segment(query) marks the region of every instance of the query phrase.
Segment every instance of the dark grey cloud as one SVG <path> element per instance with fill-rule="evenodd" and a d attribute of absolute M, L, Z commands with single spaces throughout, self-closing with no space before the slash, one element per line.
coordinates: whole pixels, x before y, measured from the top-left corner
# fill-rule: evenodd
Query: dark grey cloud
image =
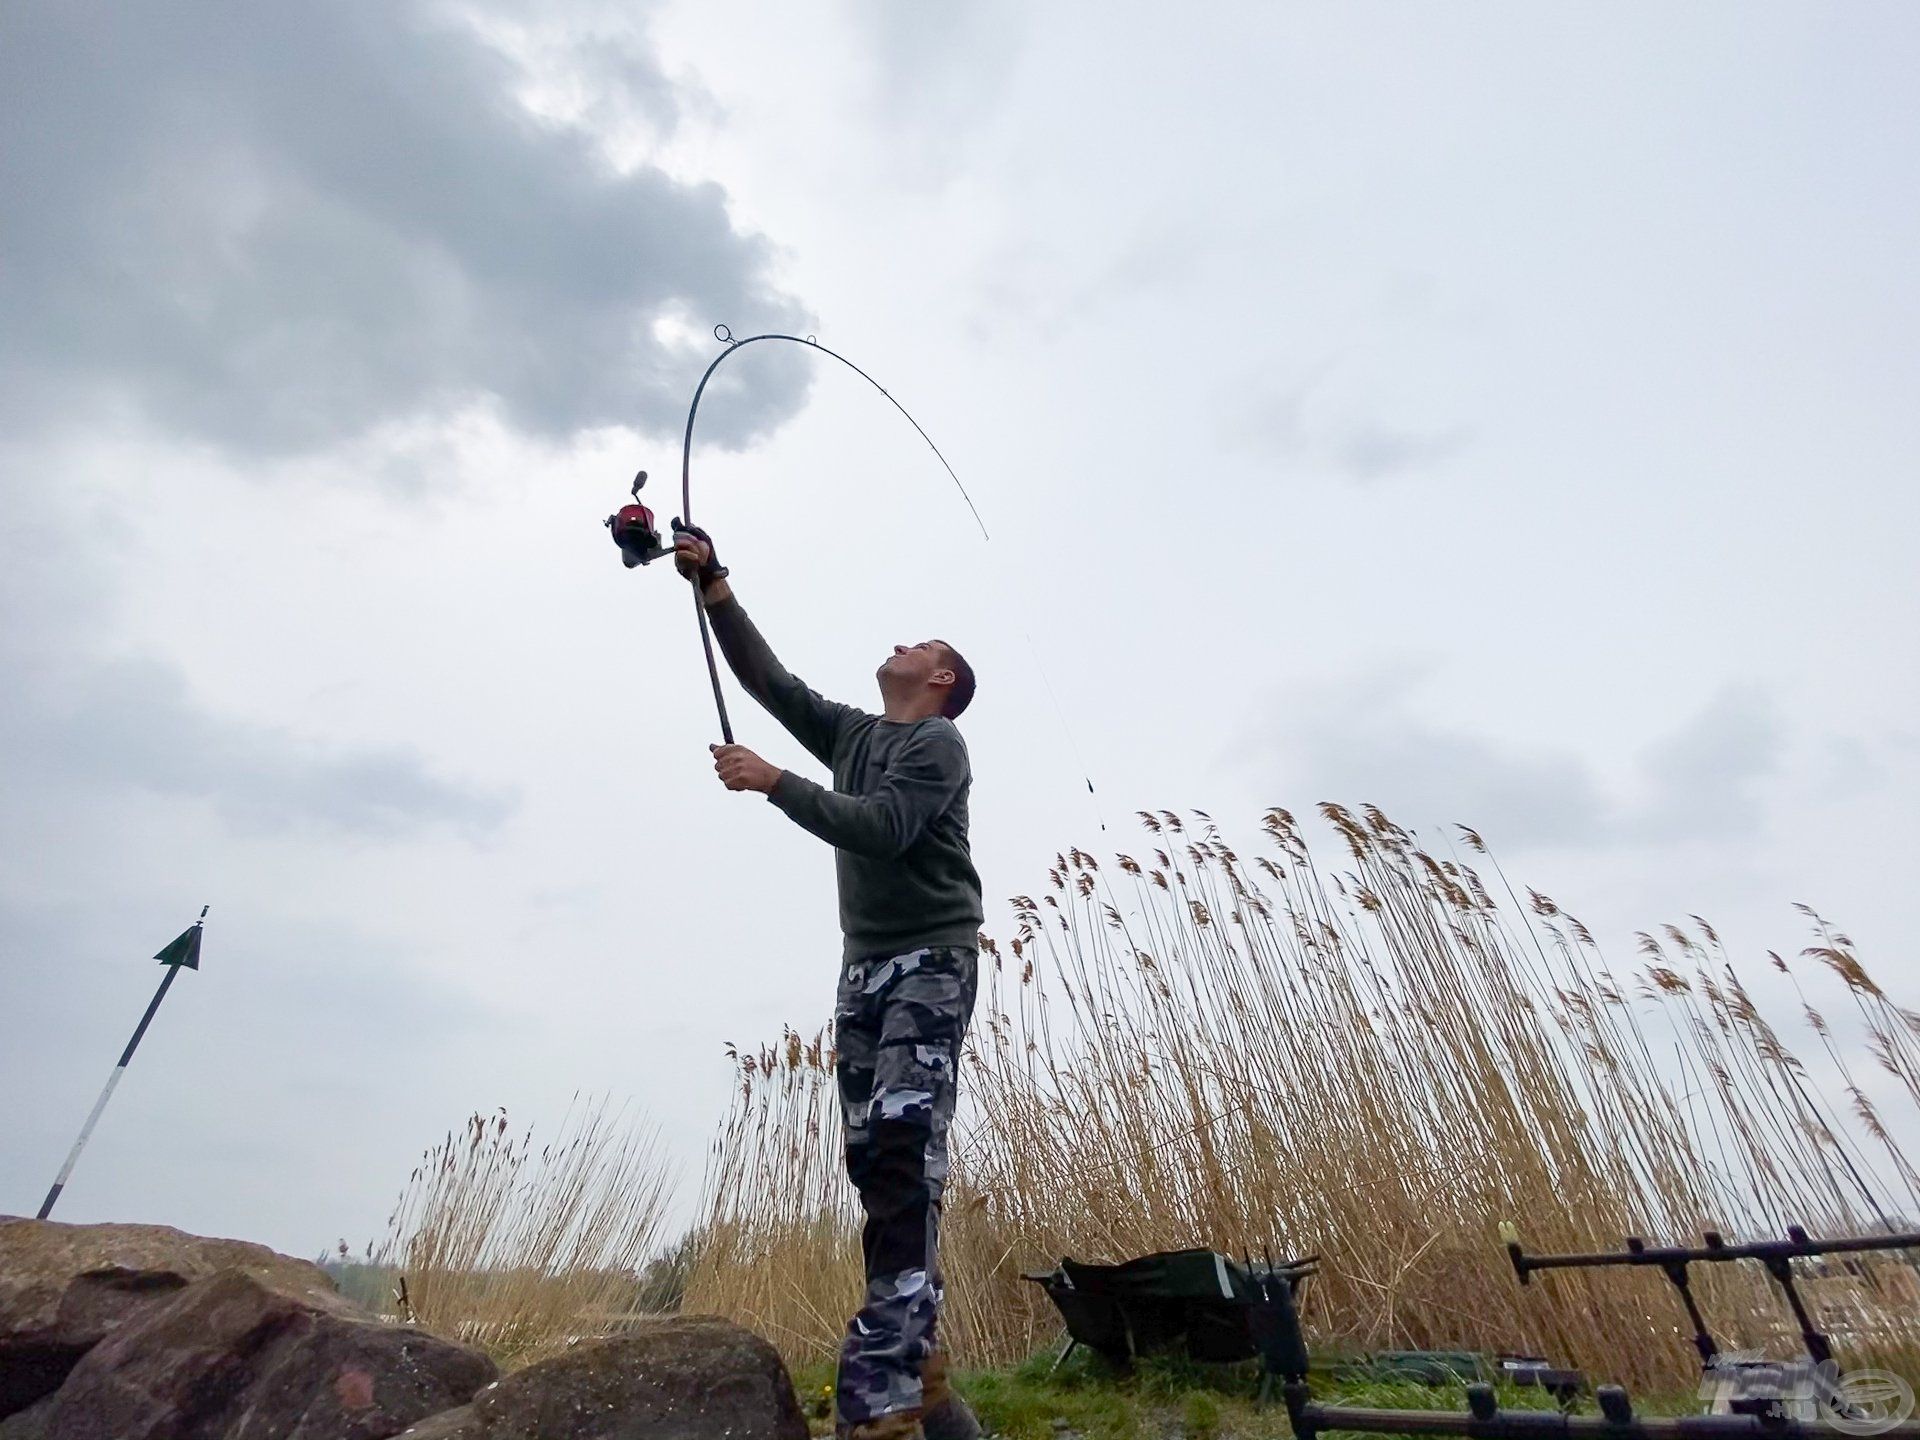
<path fill-rule="evenodd" d="M 312 830 L 385 837 L 426 826 L 449 826 L 474 835 L 497 827 L 518 803 L 511 793 L 440 776 L 411 747 L 324 744 L 277 727 L 222 714 L 195 696 L 178 669 L 156 658 L 110 645 L 122 583 L 112 521 L 86 529 L 51 495 L 29 484 L 30 458 L 0 446 L 0 481 L 9 490 L 9 526 L 0 532 L 0 754 L 7 756 L 7 785 L 0 788 L 0 835 L 32 834 L 83 800 L 134 792 L 206 802 L 231 824 L 251 832 Z"/>
<path fill-rule="evenodd" d="M 1328 401 L 1321 377 L 1296 386 L 1262 391 L 1227 425 L 1225 439 L 1293 466 L 1303 466 L 1329 472 L 1358 484 L 1370 484 L 1430 470 L 1462 454 L 1473 443 L 1474 432 L 1467 426 L 1418 427 L 1376 416 L 1340 410 Z"/>
<path fill-rule="evenodd" d="M 1642 758 L 1641 770 L 1648 787 L 1647 799 L 1627 820 L 1632 831 L 1649 837 L 1753 834 L 1763 821 L 1762 783 L 1779 769 L 1787 745 L 1782 723 L 1773 699 L 1757 686 L 1745 685 L 1725 688 L 1680 729 L 1651 747 Z"/>
<path fill-rule="evenodd" d="M 1786 744 L 1774 700 L 1757 686 L 1731 686 L 1637 758 L 1632 793 L 1615 794 L 1589 759 L 1553 741 L 1518 745 L 1436 722 L 1421 713 L 1417 700 L 1419 673 L 1402 670 L 1294 698 L 1287 711 L 1251 743 L 1263 764 L 1284 766 L 1285 790 L 1348 803 L 1376 803 L 1403 824 L 1467 823 L 1503 844 L 1593 845 L 1625 841 L 1672 841 L 1753 836 L 1765 824 L 1765 783 L 1778 772 Z"/>
<path fill-rule="evenodd" d="M 0 414 L 11 429 L 131 409 L 167 431 L 240 450 L 273 454 L 323 448 L 382 423 L 489 401 L 517 428 L 546 436 L 622 421 L 670 430 L 678 422 L 710 325 L 807 327 L 806 313 L 777 287 L 769 244 L 734 227 L 720 186 L 682 182 L 647 164 L 621 173 L 585 131 L 537 121 L 515 100 L 515 69 L 463 26 L 395 0 L 334 0 L 322 5 L 242 5 L 199 0 L 161 7 L 68 0 L 17 0 L 0 23 L 0 314 Z M 717 443 L 746 443 L 796 410 L 808 380 L 802 357 L 775 354 L 732 373 L 706 433 Z M 627 44 L 592 80 L 662 124 L 671 124 L 676 98 L 656 64 Z M 694 329 L 696 345 L 656 333 L 663 321 Z"/>
<path fill-rule="evenodd" d="M 1594 838 L 1608 826 L 1608 804 L 1598 780 L 1588 763 L 1553 746 L 1518 747 L 1437 723 L 1421 714 L 1417 705 L 1417 674 L 1397 672 L 1297 697 L 1259 744 L 1266 756 L 1285 765 L 1286 793 L 1305 793 L 1346 803 L 1377 803 L 1402 824 L 1423 825 L 1457 821 L 1483 828 L 1489 836 L 1510 844 L 1576 842 Z"/>
<path fill-rule="evenodd" d="M 0 749 L 9 756 L 14 785 L 70 795 L 80 789 L 113 793 L 136 790 L 208 801 L 230 822 L 249 831 L 315 828 L 387 836 L 428 824 L 446 824 L 475 833 L 491 829 L 511 814 L 515 801 L 508 793 L 460 784 L 433 774 L 416 751 L 401 747 L 343 749 L 310 742 L 281 730 L 217 715 L 197 704 L 177 672 L 154 660 L 112 659 L 82 664 L 67 674 L 0 666 L 11 681 L 0 694 Z"/>

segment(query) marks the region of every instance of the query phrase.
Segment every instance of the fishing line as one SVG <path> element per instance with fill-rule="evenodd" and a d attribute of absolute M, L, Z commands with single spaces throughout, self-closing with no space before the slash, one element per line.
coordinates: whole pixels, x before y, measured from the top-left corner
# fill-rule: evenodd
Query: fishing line
<path fill-rule="evenodd" d="M 1101 832 L 1106 832 L 1108 828 L 1082 751 L 1046 669 L 1041 662 L 1038 649 L 1030 633 L 1023 628 L 1023 636 L 1026 640 L 1036 671 L 1039 675 L 1053 705 L 1058 721 L 1079 768 L 1083 770 L 1083 777 Z"/>

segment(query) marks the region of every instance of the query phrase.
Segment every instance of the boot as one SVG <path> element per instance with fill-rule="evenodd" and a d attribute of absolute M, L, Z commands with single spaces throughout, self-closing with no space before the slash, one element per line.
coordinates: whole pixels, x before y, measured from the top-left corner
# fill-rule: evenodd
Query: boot
<path fill-rule="evenodd" d="M 982 1431 L 978 1421 L 964 1399 L 950 1387 L 948 1361 L 944 1352 L 937 1352 L 929 1357 L 922 1371 L 924 1440 L 979 1440 Z"/>
<path fill-rule="evenodd" d="M 850 1425 L 843 1423 L 837 1428 L 837 1440 L 927 1440 L 922 1427 L 922 1412 L 918 1410 L 896 1412 Z"/>

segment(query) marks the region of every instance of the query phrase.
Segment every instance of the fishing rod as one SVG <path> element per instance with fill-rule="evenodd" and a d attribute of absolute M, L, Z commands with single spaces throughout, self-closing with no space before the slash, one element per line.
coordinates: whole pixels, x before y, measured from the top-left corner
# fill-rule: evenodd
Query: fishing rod
<path fill-rule="evenodd" d="M 804 337 L 773 331 L 737 339 L 725 323 L 714 326 L 714 338 L 724 347 L 703 372 L 692 397 L 683 436 L 680 515 L 670 522 L 672 538 L 692 528 L 691 495 L 691 457 L 695 425 L 706 387 L 722 364 L 750 345 L 770 341 L 799 345 L 837 361 L 876 389 L 905 417 L 935 455 L 959 491 L 985 542 L 991 537 L 969 492 L 935 441 L 898 399 L 857 363 L 809 335 Z M 631 501 L 604 521 L 628 568 L 641 567 L 674 552 L 672 540 L 661 535 L 651 510 L 639 498 L 649 474 L 641 469 L 630 486 Z M 696 583 L 691 588 L 697 626 L 723 740 L 732 745 L 734 738 L 700 587 Z M 1035 670 L 1051 698 L 1060 726 L 1077 763 L 1103 833 L 1107 828 L 1095 789 L 1071 726 L 1029 633 L 1026 637 Z"/>
<path fill-rule="evenodd" d="M 715 356 L 693 391 L 693 403 L 687 407 L 687 427 L 680 443 L 680 514 L 671 522 L 674 539 L 693 528 L 693 422 L 698 419 L 708 380 L 734 355 L 765 340 L 776 340 L 828 355 L 865 380 L 903 415 L 944 467 L 977 524 L 981 540 L 989 540 L 986 521 L 979 518 L 979 508 L 937 444 L 915 417 L 879 380 L 812 336 L 768 332 L 738 340 L 728 326 L 716 324 L 713 338 L 725 347 Z M 643 469 L 634 478 L 632 501 L 607 517 L 607 526 L 620 550 L 620 561 L 630 568 L 674 554 L 673 542 L 662 537 L 651 510 L 638 499 L 648 475 Z M 720 736 L 733 745 L 733 723 L 729 717 L 707 618 L 707 607 L 699 586 L 693 586 L 693 609 L 701 634 L 701 649 L 707 658 L 707 676 L 714 692 L 714 708 L 720 717 Z"/>
<path fill-rule="evenodd" d="M 670 522 L 674 537 L 693 529 L 691 502 L 691 456 L 695 424 L 705 388 L 723 363 L 750 345 L 770 341 L 798 344 L 838 361 L 880 392 L 913 426 L 955 482 L 985 540 L 991 537 L 967 489 L 930 435 L 897 398 L 855 362 L 819 342 L 816 337 L 769 332 L 738 339 L 725 324 L 715 325 L 714 338 L 725 347 L 706 368 L 694 392 L 683 436 L 681 491 L 681 515 Z M 674 553 L 674 545 L 657 530 L 652 511 L 639 500 L 648 472 L 641 470 L 631 485 L 632 501 L 605 521 L 628 569 Z M 713 648 L 710 629 L 699 587 L 693 586 L 693 600 L 697 624 L 723 739 L 728 744 L 735 743 Z"/>

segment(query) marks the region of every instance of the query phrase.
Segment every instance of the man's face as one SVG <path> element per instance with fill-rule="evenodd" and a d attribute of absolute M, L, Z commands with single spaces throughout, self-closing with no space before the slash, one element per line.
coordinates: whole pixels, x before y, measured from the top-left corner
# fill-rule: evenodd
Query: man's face
<path fill-rule="evenodd" d="M 896 645 L 877 671 L 877 678 L 905 685 L 927 684 L 937 672 L 951 670 L 952 663 L 944 645 L 938 640 L 928 640 L 911 645 Z"/>

